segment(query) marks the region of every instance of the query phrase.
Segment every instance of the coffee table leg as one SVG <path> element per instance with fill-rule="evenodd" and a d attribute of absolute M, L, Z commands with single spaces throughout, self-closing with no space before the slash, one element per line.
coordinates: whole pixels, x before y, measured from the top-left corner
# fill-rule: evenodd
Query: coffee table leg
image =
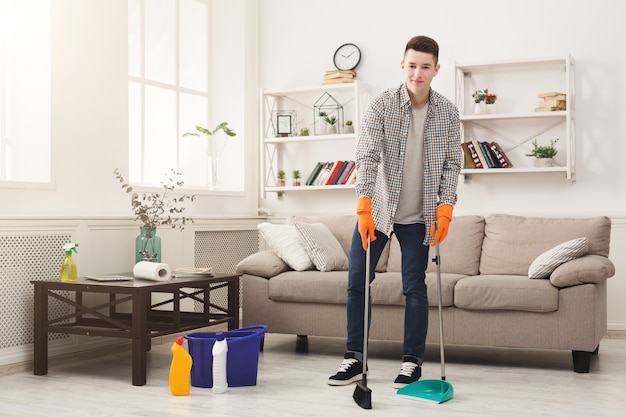
<path fill-rule="evenodd" d="M 146 384 L 146 377 L 148 337 L 147 320 L 147 303 L 149 292 L 142 291 L 138 291 L 133 294 L 132 307 L 132 384 L 136 386 L 142 386 Z"/>
<path fill-rule="evenodd" d="M 34 284 L 34 343 L 33 366 L 35 375 L 46 375 L 48 371 L 48 340 L 47 336 L 48 306 L 48 300 L 47 291 L 42 285 Z"/>
<path fill-rule="evenodd" d="M 228 282 L 228 315 L 230 318 L 228 322 L 228 330 L 234 330 L 239 328 L 239 303 L 240 299 L 239 294 L 239 276 L 234 279 L 230 279 Z"/>

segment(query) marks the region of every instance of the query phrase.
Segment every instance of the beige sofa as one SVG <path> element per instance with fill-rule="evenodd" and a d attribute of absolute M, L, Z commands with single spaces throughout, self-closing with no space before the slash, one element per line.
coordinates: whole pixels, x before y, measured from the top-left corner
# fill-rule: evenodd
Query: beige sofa
<path fill-rule="evenodd" d="M 608 258 L 611 222 L 607 217 L 579 218 L 541 218 L 496 214 L 487 216 L 456 216 L 450 226 L 448 237 L 440 246 L 445 344 L 566 350 L 571 350 L 574 372 L 589 372 L 591 355 L 598 352 L 599 343 L 607 329 L 607 279 L 615 274 L 615 267 Z M 346 313 L 347 271 L 292 270 L 273 250 L 264 250 L 241 261 L 237 268 L 243 283 L 243 326 L 265 323 L 271 333 L 337 337 L 346 337 Z M 400 247 L 392 237 L 376 268 L 377 274 L 371 288 L 373 307 L 370 337 L 374 339 L 402 341 L 403 337 L 403 302 L 400 273 Z M 564 242 L 586 236 L 588 246 L 584 255 L 559 265 L 546 279 L 531 279 L 528 274 L 529 268 L 539 255 Z M 330 216 L 326 217 L 293 217 L 293 221 L 326 224 L 347 255 L 357 216 Z M 427 343 L 438 343 L 436 267 L 431 261 L 426 277 L 430 307 Z"/>

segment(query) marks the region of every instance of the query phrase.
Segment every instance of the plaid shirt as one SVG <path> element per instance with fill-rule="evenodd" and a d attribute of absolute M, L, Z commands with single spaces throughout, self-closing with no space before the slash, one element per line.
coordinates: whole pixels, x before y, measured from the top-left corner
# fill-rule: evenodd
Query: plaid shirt
<path fill-rule="evenodd" d="M 372 212 L 376 229 L 390 236 L 393 229 L 393 220 L 398 206 L 402 181 L 404 157 L 411 115 L 410 98 L 405 83 L 397 87 L 387 90 L 376 97 L 369 103 L 362 120 L 355 161 L 357 170 L 356 193 L 358 197 L 369 197 L 372 201 Z M 429 104 L 424 131 L 424 193 L 423 210 L 426 232 L 424 244 L 429 244 L 432 240 L 430 229 L 431 224 L 436 218 L 436 207 L 441 204 L 454 205 L 457 200 L 456 190 L 461 167 L 462 153 L 460 145 L 460 126 L 458 110 L 454 104 L 431 88 L 429 96 Z"/>

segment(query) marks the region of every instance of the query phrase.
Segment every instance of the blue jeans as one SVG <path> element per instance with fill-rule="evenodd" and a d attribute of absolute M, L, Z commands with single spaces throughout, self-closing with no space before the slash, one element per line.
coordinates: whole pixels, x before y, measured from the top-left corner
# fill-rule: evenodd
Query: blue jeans
<path fill-rule="evenodd" d="M 428 263 L 429 246 L 423 244 L 425 233 L 425 224 L 394 224 L 393 234 L 395 234 L 400 244 L 402 256 L 401 268 L 403 291 L 405 298 L 404 335 L 403 351 L 405 356 L 411 356 L 417 358 L 420 365 L 423 361 L 428 323 L 428 306 L 427 289 L 425 281 L 425 273 Z M 366 253 L 363 249 L 361 238 L 357 226 L 354 230 L 349 259 L 349 276 L 347 300 L 347 350 L 355 353 L 356 358 L 361 359 L 363 353 L 365 269 Z M 389 239 L 385 234 L 376 230 L 376 240 L 371 243 L 370 258 L 370 283 L 375 277 L 374 271 L 386 244 Z M 369 306 L 371 313 L 371 302 Z"/>

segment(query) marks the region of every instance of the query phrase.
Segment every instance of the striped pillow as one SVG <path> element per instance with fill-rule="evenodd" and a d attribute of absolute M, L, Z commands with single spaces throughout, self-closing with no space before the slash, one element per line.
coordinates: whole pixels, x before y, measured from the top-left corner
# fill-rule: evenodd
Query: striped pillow
<path fill-rule="evenodd" d="M 341 245 L 326 225 L 322 223 L 307 223 L 295 221 L 294 224 L 297 231 L 304 244 L 305 249 L 316 268 L 323 272 L 337 270 L 348 270 L 348 259 Z"/>
<path fill-rule="evenodd" d="M 536 258 L 529 267 L 528 274 L 530 278 L 549 278 L 553 271 L 559 266 L 567 262 L 580 257 L 586 254 L 588 250 L 588 241 L 586 237 L 571 240 L 563 243 L 543 253 Z"/>

